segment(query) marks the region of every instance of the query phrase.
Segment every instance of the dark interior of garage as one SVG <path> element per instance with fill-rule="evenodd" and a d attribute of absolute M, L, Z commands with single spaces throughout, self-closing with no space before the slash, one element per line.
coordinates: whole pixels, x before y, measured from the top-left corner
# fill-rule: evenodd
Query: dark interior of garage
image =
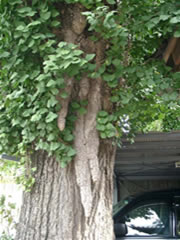
<path fill-rule="evenodd" d="M 115 165 L 115 169 L 114 184 L 115 184 L 114 201 L 116 202 L 128 195 L 130 195 L 141 192 L 145 192 L 153 190 L 167 189 L 176 188 L 180 188 L 180 131 L 176 131 L 174 132 L 165 133 L 157 132 L 152 132 L 145 134 L 138 134 L 135 138 L 133 144 L 125 138 L 122 141 L 122 147 L 117 150 Z"/>

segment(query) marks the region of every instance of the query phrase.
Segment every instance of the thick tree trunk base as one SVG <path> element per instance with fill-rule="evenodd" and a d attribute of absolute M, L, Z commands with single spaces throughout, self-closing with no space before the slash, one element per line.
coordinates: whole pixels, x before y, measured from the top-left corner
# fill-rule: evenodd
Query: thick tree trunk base
<path fill-rule="evenodd" d="M 112 180 L 113 166 L 112 155 L 114 155 L 114 149 L 106 145 L 104 148 L 104 154 L 101 153 L 101 158 L 104 162 L 101 166 L 99 179 L 96 183 L 91 178 L 92 184 L 92 192 L 86 191 L 87 186 L 86 182 L 78 183 L 78 177 L 74 162 L 68 165 L 68 167 L 64 169 L 60 168 L 59 163 L 52 158 L 48 158 L 46 152 L 37 152 L 32 158 L 33 166 L 37 167 L 36 177 L 36 182 L 31 192 L 29 193 L 24 193 L 23 206 L 21 212 L 20 221 L 18 225 L 16 240 L 108 240 L 113 239 L 112 218 L 111 214 L 112 206 Z M 86 168 L 80 170 L 86 174 Z M 85 190 L 84 195 L 81 192 Z M 88 209 L 84 209 L 86 205 Z M 105 155 L 107 161 L 105 161 Z"/>

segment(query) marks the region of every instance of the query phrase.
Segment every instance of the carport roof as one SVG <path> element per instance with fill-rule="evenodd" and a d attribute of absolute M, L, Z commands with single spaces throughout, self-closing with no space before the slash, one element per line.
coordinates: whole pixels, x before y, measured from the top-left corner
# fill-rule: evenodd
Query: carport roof
<path fill-rule="evenodd" d="M 146 179 L 150 180 L 157 179 L 180 179 L 180 131 L 174 131 L 176 132 L 164 133 L 157 132 L 153 132 L 146 134 L 138 134 L 135 139 L 135 143 L 131 144 L 128 140 L 123 140 L 122 148 L 119 148 L 117 151 L 115 165 L 115 172 L 119 179 L 140 180 Z"/>

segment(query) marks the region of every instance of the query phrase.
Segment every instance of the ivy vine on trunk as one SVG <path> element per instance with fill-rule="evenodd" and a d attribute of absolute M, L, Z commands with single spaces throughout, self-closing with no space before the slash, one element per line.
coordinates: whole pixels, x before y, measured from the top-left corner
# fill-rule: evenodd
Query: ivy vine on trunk
<path fill-rule="evenodd" d="M 124 0 L 120 1 L 108 0 L 54 0 L 40 1 L 16 0 L 12 1 L 2 0 L 0 4 L 0 119 L 0 152 L 31 158 L 32 169 L 37 169 L 34 174 L 35 182 L 30 192 L 25 192 L 20 219 L 17 229 L 16 240 L 54 240 L 58 239 L 71 240 L 109 240 L 114 238 L 113 229 L 112 212 L 113 170 L 116 147 L 124 133 L 131 138 L 137 132 L 151 130 L 157 121 L 162 130 L 179 129 L 179 115 L 180 111 L 179 92 L 179 73 L 174 73 L 169 62 L 163 60 L 163 55 L 167 50 L 168 40 L 173 37 L 178 38 L 180 34 L 177 28 L 180 18 L 180 5 L 174 0 L 167 1 L 163 0 L 149 1 Z"/>

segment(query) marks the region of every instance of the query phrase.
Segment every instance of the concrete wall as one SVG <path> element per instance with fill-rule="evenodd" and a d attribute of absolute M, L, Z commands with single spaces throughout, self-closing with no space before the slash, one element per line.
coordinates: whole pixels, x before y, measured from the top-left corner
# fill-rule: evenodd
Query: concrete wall
<path fill-rule="evenodd" d="M 120 180 L 119 183 L 118 190 L 119 188 L 119 196 L 118 194 L 119 200 L 131 195 L 138 193 L 150 191 L 157 190 L 171 189 L 180 188 L 180 180 Z"/>

